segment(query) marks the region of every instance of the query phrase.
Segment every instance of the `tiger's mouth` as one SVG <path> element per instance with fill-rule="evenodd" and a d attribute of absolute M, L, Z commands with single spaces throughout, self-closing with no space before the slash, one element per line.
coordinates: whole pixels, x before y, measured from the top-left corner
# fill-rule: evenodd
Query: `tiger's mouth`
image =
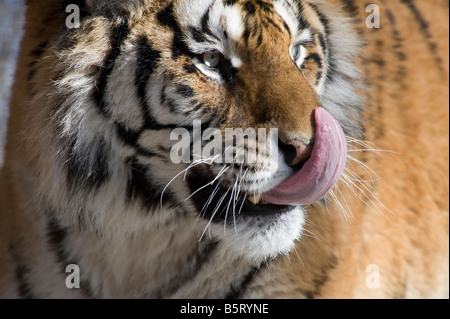
<path fill-rule="evenodd" d="M 239 214 L 254 215 L 269 215 L 285 213 L 300 205 L 310 205 L 325 197 L 337 183 L 345 167 L 347 156 L 347 146 L 345 134 L 337 121 L 324 109 L 320 108 L 315 110 L 316 130 L 316 141 L 310 157 L 301 168 L 278 185 L 267 192 L 260 194 L 242 195 L 233 188 L 225 188 L 218 183 L 216 187 L 212 187 L 209 191 L 197 192 L 193 198 L 194 202 L 201 215 L 216 220 L 226 220 L 228 216 Z M 205 180 L 214 180 L 210 173 L 206 173 L 199 170 L 189 179 L 190 189 L 201 189 Z"/>
<path fill-rule="evenodd" d="M 247 215 L 265 215 L 263 216 L 282 214 L 292 210 L 297 206 L 283 205 L 279 205 L 271 204 L 261 199 L 261 201 L 254 203 L 251 198 L 247 198 L 244 204 L 243 213 Z"/>
<path fill-rule="evenodd" d="M 262 199 L 272 204 L 281 205 L 309 205 L 314 203 L 325 197 L 334 187 L 339 180 L 345 168 L 347 159 L 347 143 L 345 134 L 341 126 L 332 115 L 322 108 L 316 108 L 315 113 L 316 130 L 315 139 L 315 143 L 311 155 L 302 168 L 273 189 L 267 193 L 263 194 Z"/>
<path fill-rule="evenodd" d="M 286 213 L 294 209 L 297 205 L 281 205 L 269 203 L 263 199 L 261 195 L 248 195 L 235 193 L 228 188 L 217 184 L 216 187 L 212 187 L 208 190 L 196 193 L 192 198 L 194 204 L 201 217 L 219 222 L 226 221 L 230 221 L 240 215 L 251 216 L 268 216 Z M 188 179 L 189 186 L 193 189 L 198 189 L 205 185 L 205 180 L 209 180 L 213 177 L 211 173 L 207 171 L 201 171 L 198 167 L 195 172 Z"/>

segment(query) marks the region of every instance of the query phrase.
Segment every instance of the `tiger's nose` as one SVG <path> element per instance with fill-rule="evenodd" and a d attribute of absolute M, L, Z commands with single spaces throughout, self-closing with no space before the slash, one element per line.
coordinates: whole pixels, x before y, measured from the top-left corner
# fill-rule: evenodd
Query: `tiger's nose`
<path fill-rule="evenodd" d="M 284 144 L 281 140 L 279 146 L 285 157 L 285 161 L 288 165 L 293 167 L 298 166 L 305 163 L 310 157 L 313 149 L 312 143 L 308 145 L 299 140 L 292 140 Z"/>

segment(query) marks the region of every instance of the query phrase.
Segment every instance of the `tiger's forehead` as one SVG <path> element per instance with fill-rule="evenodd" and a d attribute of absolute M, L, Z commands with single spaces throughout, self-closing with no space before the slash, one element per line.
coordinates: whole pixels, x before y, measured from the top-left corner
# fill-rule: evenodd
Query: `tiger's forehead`
<path fill-rule="evenodd" d="M 299 23 L 296 17 L 298 14 L 296 6 L 292 4 L 290 0 L 206 0 L 202 1 L 196 0 L 179 0 L 177 3 L 176 14 L 179 19 L 180 24 L 186 28 L 201 27 L 198 31 L 203 34 L 206 38 L 210 37 L 217 38 L 221 40 L 231 40 L 238 41 L 239 39 L 246 38 L 256 29 L 261 29 L 273 27 L 287 32 L 293 35 L 295 35 L 299 29 Z"/>
<path fill-rule="evenodd" d="M 174 12 L 184 36 L 187 45 L 194 54 L 201 54 L 212 51 L 219 51 L 237 68 L 244 62 L 254 58 L 259 53 L 262 58 L 284 52 L 289 52 L 289 45 L 297 41 L 302 32 L 301 24 L 298 19 L 298 5 L 294 5 L 290 0 L 179 0 L 174 3 Z"/>

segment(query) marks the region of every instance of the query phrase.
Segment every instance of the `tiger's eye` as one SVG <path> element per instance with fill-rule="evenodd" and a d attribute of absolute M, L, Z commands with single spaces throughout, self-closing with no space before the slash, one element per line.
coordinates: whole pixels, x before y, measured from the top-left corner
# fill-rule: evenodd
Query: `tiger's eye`
<path fill-rule="evenodd" d="M 220 54 L 217 52 L 209 52 L 204 54 L 203 55 L 203 63 L 209 68 L 215 68 L 220 64 L 221 58 Z"/>
<path fill-rule="evenodd" d="M 293 47 L 291 51 L 292 57 L 293 60 L 296 61 L 300 58 L 301 50 L 301 45 L 297 45 Z"/>

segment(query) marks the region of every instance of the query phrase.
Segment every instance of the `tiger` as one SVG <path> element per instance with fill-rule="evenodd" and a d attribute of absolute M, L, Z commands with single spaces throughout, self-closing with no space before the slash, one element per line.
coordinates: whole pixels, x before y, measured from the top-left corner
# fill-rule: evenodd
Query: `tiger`
<path fill-rule="evenodd" d="M 30 299 L 52 298 L 203 299 L 255 299 L 448 298 L 449 294 L 448 75 L 448 1 L 374 0 L 372 4 L 358 0 L 27 0 L 26 26 L 12 96 L 5 164 L 1 169 L 0 200 L 0 297 Z M 202 132 L 214 132 L 214 139 L 200 139 L 200 146 L 225 135 L 226 129 L 254 129 L 265 143 L 245 135 L 240 149 L 234 141 L 221 151 L 199 153 L 190 148 L 199 138 L 195 122 Z M 189 133 L 187 143 L 182 144 L 189 160 L 175 162 L 171 155 L 179 140 L 177 132 Z M 243 151 L 258 153 L 258 161 L 238 161 L 237 154 Z M 79 25 L 70 26 L 69 4 L 78 9 Z M 231 162 L 218 161 L 226 151 L 231 154 Z"/>

